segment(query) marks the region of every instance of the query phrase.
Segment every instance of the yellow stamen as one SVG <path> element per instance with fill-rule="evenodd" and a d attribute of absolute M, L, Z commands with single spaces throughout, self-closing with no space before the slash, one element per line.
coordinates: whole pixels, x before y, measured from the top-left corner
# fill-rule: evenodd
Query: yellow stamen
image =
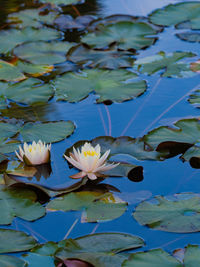
<path fill-rule="evenodd" d="M 94 155 L 98 156 L 98 153 L 95 151 L 84 151 L 83 153 L 85 157 L 90 156 L 96 156 Z"/>

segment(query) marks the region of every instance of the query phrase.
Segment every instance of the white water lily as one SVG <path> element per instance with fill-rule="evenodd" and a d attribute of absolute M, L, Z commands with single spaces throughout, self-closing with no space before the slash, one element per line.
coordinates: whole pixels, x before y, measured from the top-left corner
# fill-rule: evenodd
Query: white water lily
<path fill-rule="evenodd" d="M 46 163 L 48 163 L 50 160 L 50 154 L 51 144 L 49 145 L 47 145 L 40 140 L 39 140 L 37 144 L 34 140 L 31 144 L 24 143 L 23 148 L 20 145 L 19 148 L 19 154 L 16 150 L 15 152 L 17 156 L 21 161 L 25 162 L 26 165 L 40 165 Z"/>
<path fill-rule="evenodd" d="M 108 156 L 111 150 L 107 150 L 101 157 L 101 152 L 100 154 L 101 149 L 99 144 L 94 147 L 89 143 L 86 142 L 81 148 L 81 152 L 78 148 L 77 151 L 73 146 L 73 153 L 70 153 L 70 157 L 69 157 L 65 155 L 64 156 L 68 161 L 70 163 L 78 169 L 82 171 L 78 173 L 71 176 L 69 177 L 74 178 L 82 178 L 86 176 L 88 176 L 89 179 L 94 180 L 98 178 L 96 177 L 100 177 L 105 176 L 100 173 L 106 171 L 107 171 L 119 165 L 119 163 L 117 164 L 107 164 L 105 163 Z"/>

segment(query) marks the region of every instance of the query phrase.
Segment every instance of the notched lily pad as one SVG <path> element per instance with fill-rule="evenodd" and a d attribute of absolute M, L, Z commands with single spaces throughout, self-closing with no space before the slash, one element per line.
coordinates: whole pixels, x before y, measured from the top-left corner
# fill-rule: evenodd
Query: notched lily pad
<path fill-rule="evenodd" d="M 67 58 L 72 61 L 79 64 L 85 64 L 90 67 L 95 67 L 107 69 L 114 69 L 132 67 L 132 64 L 134 60 L 133 58 L 133 54 L 127 51 L 108 50 L 106 51 L 94 50 L 90 49 L 85 46 L 81 45 L 71 48 L 69 52 Z"/>
<path fill-rule="evenodd" d="M 57 39 L 61 37 L 61 33 L 53 29 L 44 27 L 41 29 L 36 29 L 29 27 L 25 28 L 21 30 L 15 29 L 6 30 L 2 30 L 0 33 L 0 53 L 6 54 L 15 48 L 16 46 L 26 42 L 39 41 L 46 41 L 53 40 Z"/>
<path fill-rule="evenodd" d="M 131 254 L 128 259 L 123 262 L 122 267 L 139 267 L 137 266 L 144 267 L 153 267 L 157 266 L 170 267 L 182 267 L 182 264 L 172 256 L 163 250 L 161 249 L 155 249 L 153 250 L 152 250 L 144 252 L 140 252 Z"/>
<path fill-rule="evenodd" d="M 80 101 L 85 98 L 91 93 L 95 91 L 98 97 L 97 102 L 101 103 L 105 101 L 110 100 L 113 102 L 121 102 L 132 99 L 144 93 L 146 89 L 146 82 L 143 80 L 138 80 L 137 74 L 124 70 L 107 71 L 103 70 L 98 70 L 92 69 L 84 72 L 85 76 L 72 73 L 67 73 L 55 79 L 53 83 L 56 89 L 55 94 L 58 100 L 63 100 L 71 102 L 76 102 Z"/>
<path fill-rule="evenodd" d="M 70 48 L 74 45 L 74 43 L 64 42 L 32 42 L 30 43 L 22 44 L 14 49 L 14 54 L 18 57 L 29 62 L 36 64 L 55 64 L 60 63 L 66 61 L 66 54 Z"/>
<path fill-rule="evenodd" d="M 151 75 L 159 71 L 162 71 L 161 77 L 189 77 L 194 75 L 190 68 L 190 65 L 186 63 L 180 62 L 179 62 L 181 59 L 188 58 L 196 56 L 196 55 L 190 52 L 177 52 L 166 54 L 162 51 L 157 54 L 156 55 L 136 60 L 134 64 L 138 69 L 141 73 L 146 73 L 149 75 Z"/>
<path fill-rule="evenodd" d="M 9 253 L 14 252 L 27 251 L 37 245 L 37 243 L 35 239 L 31 236 L 30 236 L 23 232 L 19 231 L 4 229 L 0 229 L 0 253 Z"/>
<path fill-rule="evenodd" d="M 139 204 L 134 211 L 133 216 L 140 224 L 145 225 L 153 229 L 170 232 L 181 233 L 191 233 L 200 231 L 200 198 L 198 194 L 188 193 L 183 193 L 171 196 L 165 197 L 161 196 L 157 196 L 151 201 L 145 201 Z"/>
<path fill-rule="evenodd" d="M 137 50 L 140 49 L 145 48 L 153 44 L 156 40 L 155 36 L 157 32 L 153 27 L 146 23 L 141 22 L 121 21 L 114 24 L 108 25 L 104 25 L 106 26 L 101 25 L 100 29 L 99 29 L 94 32 L 86 34 L 81 40 L 82 42 L 87 44 L 92 47 L 97 48 L 105 48 L 112 44 L 116 44 L 117 48 L 124 50 L 133 49 Z"/>

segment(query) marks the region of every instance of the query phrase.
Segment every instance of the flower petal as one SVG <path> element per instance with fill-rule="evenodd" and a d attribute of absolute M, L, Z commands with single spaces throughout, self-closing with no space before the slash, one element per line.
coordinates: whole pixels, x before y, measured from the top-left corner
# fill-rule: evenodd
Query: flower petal
<path fill-rule="evenodd" d="M 97 178 L 97 176 L 93 173 L 87 173 L 88 178 L 92 180 L 96 180 Z"/>

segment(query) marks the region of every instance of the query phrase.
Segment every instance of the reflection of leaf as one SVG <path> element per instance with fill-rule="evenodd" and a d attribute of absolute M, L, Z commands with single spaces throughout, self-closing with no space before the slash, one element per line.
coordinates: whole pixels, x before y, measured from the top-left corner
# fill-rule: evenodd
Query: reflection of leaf
<path fill-rule="evenodd" d="M 158 71 L 162 70 L 162 75 L 160 76 L 167 77 L 182 77 L 195 74 L 191 72 L 189 64 L 184 63 L 180 62 L 176 62 L 180 60 L 187 57 L 193 57 L 196 55 L 195 54 L 188 52 L 177 52 L 166 54 L 163 52 L 159 52 L 159 53 L 153 56 L 148 57 L 139 59 L 135 61 L 135 65 L 138 66 L 139 69 L 141 73 L 146 73 L 150 75 Z"/>
<path fill-rule="evenodd" d="M 14 49 L 14 53 L 17 57 L 35 64 L 55 64 L 60 63 L 66 61 L 66 57 L 65 56 L 67 52 L 74 44 L 75 43 L 61 42 L 50 42 L 52 43 L 44 42 L 33 42 L 29 43 L 23 44 Z"/>
<path fill-rule="evenodd" d="M 146 82 L 143 80 L 137 80 L 137 74 L 129 72 L 125 70 L 106 71 L 104 70 L 93 70 L 95 69 L 85 71 L 86 77 L 81 76 L 76 74 L 68 73 L 65 74 L 60 77 L 56 78 L 54 82 L 56 90 L 56 95 L 57 99 L 61 100 L 65 100 L 71 102 L 77 102 L 87 97 L 90 93 L 94 91 L 99 97 L 97 101 L 99 103 L 109 100 L 116 102 L 121 102 L 132 99 L 142 94 L 146 89 Z M 133 79 L 132 81 L 124 82 L 129 79 Z"/>
<path fill-rule="evenodd" d="M 83 46 L 79 46 L 72 48 L 69 52 L 68 56 L 68 60 L 70 60 L 76 63 L 81 64 L 87 63 L 88 66 L 109 69 L 113 69 L 130 67 L 132 66 L 133 58 L 130 57 L 134 54 L 128 52 L 113 50 L 103 51 L 87 49 L 89 48 Z"/>
<path fill-rule="evenodd" d="M 19 103 L 28 104 L 47 102 L 52 96 L 54 92 L 53 88 L 47 84 L 44 84 L 41 80 L 34 78 L 30 78 L 26 80 L 18 83 L 11 84 L 7 84 L 7 88 L 4 89 L 2 93 L 7 97 L 7 98 Z"/>
<path fill-rule="evenodd" d="M 84 208 L 85 210 L 85 216 L 84 221 L 91 222 L 106 220 L 111 220 L 119 217 L 125 212 L 127 203 L 121 201 L 121 202 L 110 193 L 102 194 L 101 192 L 83 191 L 81 192 L 75 192 L 67 194 L 53 200 L 48 204 L 47 209 L 54 210 L 54 211 L 58 210 L 67 211 L 74 210 L 78 211 Z"/>
<path fill-rule="evenodd" d="M 25 267 L 26 265 L 26 264 L 23 260 L 16 257 L 5 255 L 0 255 L 0 266 L 3 267 Z"/>
<path fill-rule="evenodd" d="M 172 197 L 167 197 L 157 196 L 153 199 L 157 200 L 153 202 L 145 201 L 141 203 L 137 206 L 135 211 L 133 214 L 134 217 L 140 224 L 145 225 L 151 228 L 163 231 L 181 233 L 189 233 L 196 232 L 200 231 L 200 199 L 199 195 L 190 193 L 177 194 Z"/>
<path fill-rule="evenodd" d="M 13 13 L 9 14 L 7 22 L 10 23 L 12 23 L 12 27 L 21 28 L 27 27 L 30 26 L 36 28 L 40 28 L 44 26 L 44 24 L 51 25 L 53 21 L 56 17 L 57 16 L 57 12 L 53 11 L 48 12 L 47 14 L 43 14 L 40 9 L 25 9 L 27 10 L 22 10 L 16 13 Z"/>
<path fill-rule="evenodd" d="M 25 251 L 29 250 L 35 246 L 37 244 L 34 238 L 30 236 L 29 236 L 23 232 L 12 230 L 4 229 L 0 229 L 0 253 L 7 253 L 14 252 Z"/>
<path fill-rule="evenodd" d="M 1 31 L 0 34 L 0 53 L 7 53 L 9 52 L 18 45 L 26 42 L 37 41 L 45 41 L 52 40 L 56 39 L 60 37 L 60 33 L 58 31 L 49 28 L 35 29 L 27 27 L 22 30 L 14 29 Z"/>
<path fill-rule="evenodd" d="M 122 267 L 139 267 L 137 266 L 144 267 L 153 267 L 157 266 L 170 267 L 182 267 L 182 264 L 169 254 L 164 251 L 161 249 L 156 249 L 148 251 L 144 252 L 140 252 L 136 253 L 130 255 L 128 259 L 123 262 Z"/>
<path fill-rule="evenodd" d="M 1 211 L 0 224 L 2 225 L 6 225 L 11 224 L 14 217 L 19 217 L 25 220 L 29 221 L 33 221 L 40 218 L 45 215 L 45 208 L 40 205 L 39 203 L 35 203 L 36 198 L 37 198 L 35 193 L 34 192 L 30 190 L 16 189 L 13 188 L 7 189 L 1 186 L 0 189 L 0 207 Z"/>
<path fill-rule="evenodd" d="M 70 121 L 59 121 L 55 122 L 37 123 L 27 123 L 21 128 L 20 133 L 22 136 L 24 142 L 29 142 L 42 140 L 43 142 L 50 143 L 57 142 L 62 140 L 69 136 L 73 133 L 75 127 L 73 123 Z"/>
<path fill-rule="evenodd" d="M 91 46 L 97 48 L 104 48 L 112 44 L 112 43 L 116 43 L 118 48 L 123 50 L 132 49 L 141 49 L 147 47 L 151 45 L 155 42 L 156 38 L 154 37 L 147 37 L 147 36 L 156 34 L 156 30 L 155 30 L 149 25 L 145 23 L 126 21 L 121 21 L 123 22 L 118 22 L 112 25 L 102 26 L 100 31 L 95 32 L 86 34 L 82 39 L 82 42 L 86 43 Z"/>

